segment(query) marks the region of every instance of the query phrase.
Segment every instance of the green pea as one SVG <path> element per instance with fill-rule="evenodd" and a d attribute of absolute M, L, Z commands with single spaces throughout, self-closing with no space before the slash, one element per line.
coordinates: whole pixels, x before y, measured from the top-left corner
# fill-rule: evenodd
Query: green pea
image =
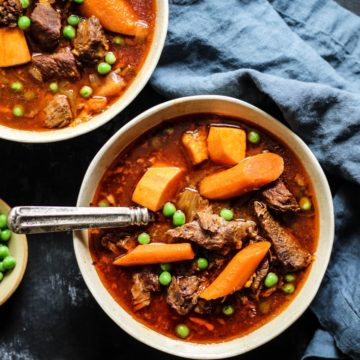
<path fill-rule="evenodd" d="M 14 268 L 16 266 L 16 262 L 15 258 L 11 256 L 8 256 L 4 258 L 3 262 L 3 266 L 5 270 L 9 270 Z"/>
<path fill-rule="evenodd" d="M 72 40 L 76 37 L 76 31 L 74 27 L 70 25 L 68 25 L 63 28 L 63 34 L 64 38 L 66 38 Z"/>
<path fill-rule="evenodd" d="M 0 272 L 0 283 L 2 281 L 4 276 L 2 272 Z"/>
<path fill-rule="evenodd" d="M 31 25 L 31 21 L 29 17 L 25 16 L 21 16 L 20 18 L 19 16 L 18 22 L 18 26 L 21 30 L 25 30 L 29 28 Z"/>
<path fill-rule="evenodd" d="M 112 65 L 116 63 L 117 59 L 114 53 L 112 52 L 107 52 L 105 56 L 105 60 L 108 64 Z"/>
<path fill-rule="evenodd" d="M 24 114 L 24 109 L 22 105 L 15 105 L 12 110 L 13 115 L 16 117 L 22 117 Z"/>
<path fill-rule="evenodd" d="M 7 246 L 3 245 L 1 246 L 0 247 L 0 259 L 4 259 L 6 257 L 10 255 L 9 248 Z"/>
<path fill-rule="evenodd" d="M 265 278 L 264 283 L 264 285 L 268 288 L 270 288 L 276 285 L 277 284 L 279 279 L 278 278 L 277 274 L 273 273 L 274 272 L 269 272 Z"/>
<path fill-rule="evenodd" d="M 197 261 L 197 265 L 200 270 L 205 270 L 208 266 L 208 260 L 205 258 L 198 258 Z"/>
<path fill-rule="evenodd" d="M 167 271 L 167 272 L 171 270 L 172 269 L 172 265 L 169 263 L 163 263 L 165 264 L 161 264 L 160 267 L 162 271 Z"/>
<path fill-rule="evenodd" d="M 107 207 L 109 206 L 109 202 L 107 200 L 103 199 L 104 200 L 99 201 L 98 206 L 101 207 Z"/>
<path fill-rule="evenodd" d="M 13 90 L 15 92 L 20 92 L 22 91 L 24 87 L 22 83 L 23 82 L 17 81 L 13 82 L 10 86 L 12 91 Z"/>
<path fill-rule="evenodd" d="M 11 238 L 12 234 L 12 233 L 9 229 L 5 229 L 0 232 L 0 239 L 3 241 L 7 241 Z"/>
<path fill-rule="evenodd" d="M 72 0 L 74 3 L 79 4 L 83 4 L 85 0 Z"/>
<path fill-rule="evenodd" d="M 287 294 L 292 294 L 295 290 L 295 286 L 291 283 L 287 283 L 282 287 L 282 291 Z"/>
<path fill-rule="evenodd" d="M 248 140 L 250 143 L 257 144 L 260 142 L 261 138 L 259 133 L 255 131 L 250 131 L 248 134 Z"/>
<path fill-rule="evenodd" d="M 85 98 L 87 98 L 91 96 L 93 92 L 93 89 L 89 86 L 85 86 L 87 85 L 83 86 L 80 90 L 80 95 Z"/>
<path fill-rule="evenodd" d="M 27 9 L 29 7 L 30 3 L 30 1 L 28 0 L 20 0 L 21 5 L 23 9 Z"/>
<path fill-rule="evenodd" d="M 105 62 L 102 62 L 98 64 L 97 70 L 99 74 L 104 75 L 108 74 L 111 70 L 111 65 Z"/>
<path fill-rule="evenodd" d="M 229 316 L 231 316 L 234 312 L 235 311 L 233 306 L 231 305 L 225 305 L 222 309 L 223 314 Z"/>
<path fill-rule="evenodd" d="M 296 280 L 296 276 L 293 274 L 289 274 L 285 275 L 285 280 L 288 282 L 294 282 Z"/>
<path fill-rule="evenodd" d="M 137 240 L 141 245 L 145 245 L 150 243 L 151 239 L 149 234 L 145 232 L 138 234 Z"/>
<path fill-rule="evenodd" d="M 166 202 L 163 208 L 163 215 L 167 217 L 172 217 L 176 211 L 176 209 L 175 205 L 170 202 Z"/>
<path fill-rule="evenodd" d="M 173 223 L 175 226 L 179 226 L 184 225 L 186 221 L 185 216 L 185 214 L 180 210 L 178 210 L 174 213 L 173 218 Z"/>
<path fill-rule="evenodd" d="M 58 90 L 58 86 L 57 82 L 53 82 L 49 84 L 49 88 L 51 92 L 56 93 Z"/>
<path fill-rule="evenodd" d="M 167 271 L 163 271 L 160 275 L 159 277 L 159 281 L 161 285 L 166 286 L 170 284 L 172 280 L 171 274 Z"/>
<path fill-rule="evenodd" d="M 234 215 L 232 210 L 224 208 L 220 211 L 220 216 L 227 221 L 231 221 L 233 219 L 233 215 Z"/>
<path fill-rule="evenodd" d="M 117 45 L 122 45 L 124 44 L 124 40 L 123 38 L 119 36 L 115 36 L 113 39 L 113 42 Z"/>
<path fill-rule="evenodd" d="M 305 211 L 307 211 L 311 209 L 312 205 L 311 200 L 307 197 L 302 197 L 299 202 L 300 208 Z"/>
<path fill-rule="evenodd" d="M 184 338 L 188 337 L 190 333 L 190 329 L 184 324 L 179 324 L 178 326 L 177 324 L 175 331 L 177 336 L 184 339 Z"/>
<path fill-rule="evenodd" d="M 0 214 L 0 229 L 5 229 L 7 226 L 7 216 L 4 214 Z"/>
<path fill-rule="evenodd" d="M 78 16 L 73 14 L 71 15 L 67 18 L 67 20 L 68 24 L 72 26 L 76 26 L 78 25 L 80 20 Z"/>

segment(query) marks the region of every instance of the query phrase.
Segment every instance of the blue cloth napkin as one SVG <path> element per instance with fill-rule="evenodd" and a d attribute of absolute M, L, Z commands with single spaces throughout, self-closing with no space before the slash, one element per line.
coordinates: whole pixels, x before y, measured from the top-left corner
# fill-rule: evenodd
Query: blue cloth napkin
<path fill-rule="evenodd" d="M 343 353 L 355 359 L 360 359 L 360 149 L 360 18 L 330 0 L 171 0 L 170 5 L 170 22 L 167 42 L 160 63 L 151 80 L 155 89 L 165 96 L 172 98 L 197 94 L 222 94 L 242 99 L 283 118 L 286 123 L 310 146 L 328 175 L 332 178 L 336 219 L 336 237 L 331 262 L 319 292 L 311 307 L 322 326 L 316 333 L 303 357 L 340 358 Z"/>

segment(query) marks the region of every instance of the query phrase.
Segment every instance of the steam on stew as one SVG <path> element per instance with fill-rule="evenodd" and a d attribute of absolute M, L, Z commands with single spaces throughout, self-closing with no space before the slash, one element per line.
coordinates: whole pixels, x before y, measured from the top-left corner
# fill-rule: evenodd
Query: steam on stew
<path fill-rule="evenodd" d="M 0 125 L 27 130 L 41 130 L 61 128 L 75 125 L 88 120 L 105 110 L 122 95 L 139 71 L 144 60 L 152 39 L 155 15 L 155 6 L 153 0 L 109 0 L 105 1 L 91 0 L 0 0 Z"/>
<path fill-rule="evenodd" d="M 90 246 L 95 266 L 104 284 L 116 301 L 138 320 L 160 333 L 196 342 L 214 342 L 240 336 L 267 322 L 282 310 L 295 296 L 306 276 L 317 241 L 317 216 L 315 196 L 306 173 L 291 149 L 261 129 L 249 127 L 246 123 L 211 114 L 198 114 L 174 119 L 145 134 L 121 153 L 103 177 L 94 199 L 94 206 L 142 205 L 156 212 L 157 220 L 145 228 L 91 230 Z"/>

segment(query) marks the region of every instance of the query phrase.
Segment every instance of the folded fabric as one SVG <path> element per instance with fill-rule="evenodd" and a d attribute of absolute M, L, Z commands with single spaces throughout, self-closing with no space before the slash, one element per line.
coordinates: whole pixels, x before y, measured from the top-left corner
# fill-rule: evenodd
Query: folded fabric
<path fill-rule="evenodd" d="M 360 18 L 339 6 L 331 0 L 270 0 L 229 0 L 225 1 L 209 0 L 171 0 L 170 5 L 170 20 L 168 38 L 160 63 L 152 78 L 152 85 L 163 95 L 171 98 L 197 94 L 222 94 L 239 98 L 281 117 L 311 148 L 328 174 L 336 180 L 337 190 L 335 199 L 336 225 L 336 243 L 328 271 L 312 308 L 328 336 L 332 336 L 333 341 L 324 341 L 323 333 L 317 332 L 307 352 L 326 358 L 339 357 L 340 351 L 354 358 L 360 358 L 360 286 L 357 279 L 360 272 L 360 233 L 358 223 L 360 208 Z"/>

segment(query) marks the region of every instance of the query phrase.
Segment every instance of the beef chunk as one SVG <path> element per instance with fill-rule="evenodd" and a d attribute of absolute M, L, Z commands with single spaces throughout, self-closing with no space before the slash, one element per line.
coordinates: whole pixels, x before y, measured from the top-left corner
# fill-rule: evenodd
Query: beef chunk
<path fill-rule="evenodd" d="M 256 235 L 256 224 L 252 221 L 237 220 L 233 221 L 227 221 L 217 215 L 206 212 L 198 212 L 197 215 L 198 220 L 196 220 L 176 228 L 167 231 L 166 235 L 170 241 L 183 240 L 187 240 L 192 241 L 209 250 L 218 250 L 234 248 L 239 250 L 242 246 L 242 240 Z"/>
<path fill-rule="evenodd" d="M 92 65 L 104 58 L 106 51 L 109 48 L 101 25 L 99 19 L 93 16 L 88 19 L 84 19 L 79 23 L 76 37 L 74 41 L 74 48 L 73 52 L 78 59 L 83 62 Z"/>
<path fill-rule="evenodd" d="M 45 126 L 49 128 L 61 128 L 66 126 L 70 123 L 73 118 L 68 98 L 64 95 L 59 94 L 59 95 L 54 96 L 52 100 L 48 103 L 44 110 L 46 116 L 45 121 Z"/>
<path fill-rule="evenodd" d="M 31 36 L 35 43 L 44 51 L 53 51 L 58 45 L 60 40 L 61 34 L 61 18 L 59 13 L 52 7 L 48 1 L 41 1 L 36 4 L 36 6 L 30 16 L 31 20 Z"/>
<path fill-rule="evenodd" d="M 113 231 L 109 231 L 104 234 L 101 238 L 101 245 L 112 252 L 116 255 L 120 255 L 126 251 L 130 251 L 136 247 L 136 240 L 129 233 L 125 232 Z"/>
<path fill-rule="evenodd" d="M 133 304 L 135 311 L 137 311 L 149 305 L 151 300 L 151 292 L 160 291 L 160 286 L 158 276 L 150 271 L 144 269 L 144 271 L 133 274 L 133 284 L 131 288 L 131 292 L 133 300 Z"/>
<path fill-rule="evenodd" d="M 261 263 L 257 270 L 256 269 L 255 277 L 251 285 L 251 289 L 255 292 L 257 291 L 262 283 L 262 280 L 265 278 L 269 271 L 269 262 L 267 258 L 265 258 Z"/>
<path fill-rule="evenodd" d="M 79 78 L 79 73 L 76 66 L 76 62 L 74 57 L 72 53 L 68 51 L 56 53 L 53 55 L 40 55 L 32 57 L 32 68 L 30 72 L 37 80 L 42 81 L 46 81 L 54 79 L 58 80 L 63 79 L 75 80 Z"/>
<path fill-rule="evenodd" d="M 261 194 L 265 200 L 268 206 L 273 209 L 280 212 L 286 212 L 290 211 L 295 212 L 301 210 L 294 196 L 288 189 L 284 183 L 280 179 L 274 183 L 270 185 L 267 189 L 263 190 Z"/>
<path fill-rule="evenodd" d="M 310 253 L 300 245 L 296 238 L 276 221 L 267 210 L 267 206 L 263 203 L 255 200 L 254 205 L 255 213 L 261 225 L 267 236 L 271 241 L 275 250 L 278 259 L 286 271 L 295 271 L 300 270 L 306 267 L 310 264 L 312 257 Z"/>
<path fill-rule="evenodd" d="M 2 26 L 15 27 L 17 24 L 18 17 L 21 15 L 22 11 L 20 0 L 0 0 L 0 27 Z"/>
<path fill-rule="evenodd" d="M 196 276 L 180 277 L 182 276 L 177 277 L 173 276 L 171 284 L 168 288 L 167 295 L 167 302 L 177 313 L 181 315 L 185 315 L 189 313 L 194 307 L 197 304 L 199 295 L 203 289 L 201 285 L 204 281 Z"/>

